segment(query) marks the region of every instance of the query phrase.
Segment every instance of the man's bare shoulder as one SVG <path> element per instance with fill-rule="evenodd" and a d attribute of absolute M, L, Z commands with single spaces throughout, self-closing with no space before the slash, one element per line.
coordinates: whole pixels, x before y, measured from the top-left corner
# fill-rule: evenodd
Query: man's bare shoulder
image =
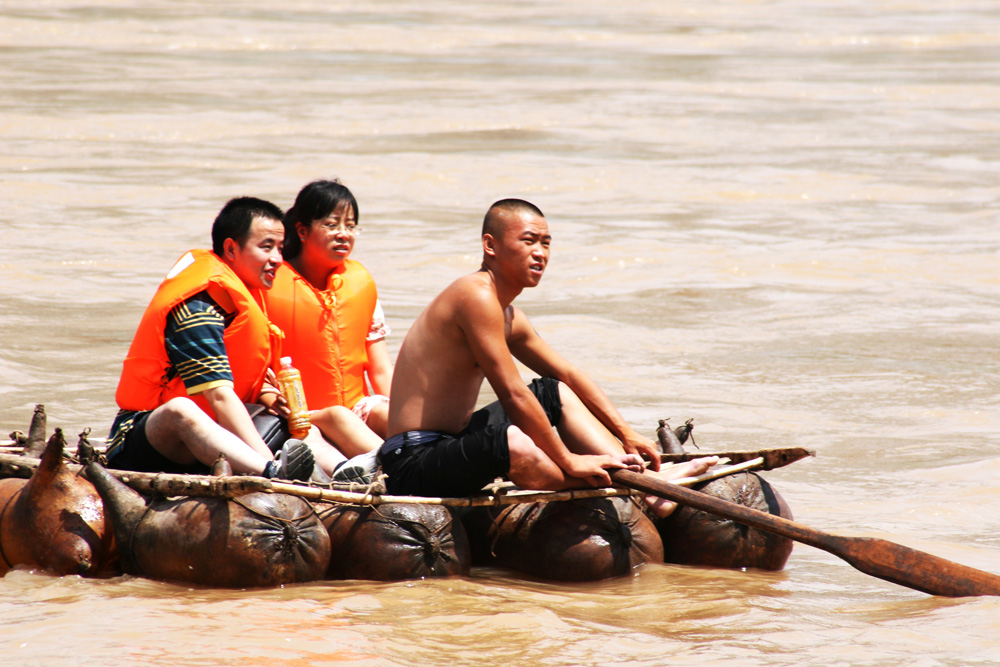
<path fill-rule="evenodd" d="M 466 312 L 474 312 L 483 308 L 499 308 L 499 301 L 491 278 L 487 272 L 476 272 L 457 279 L 441 292 L 435 301 L 457 313 Z"/>
<path fill-rule="evenodd" d="M 423 339 L 426 332 L 432 332 L 433 337 L 463 337 L 470 324 L 480 319 L 483 312 L 491 307 L 500 308 L 497 299 L 490 286 L 490 281 L 477 272 L 460 277 L 451 283 L 432 300 L 411 327 L 406 337 Z"/>
<path fill-rule="evenodd" d="M 478 292 L 485 291 L 495 292 L 492 279 L 489 273 L 484 271 L 479 271 L 465 275 L 453 281 L 445 291 L 467 292 L 468 291 Z"/>

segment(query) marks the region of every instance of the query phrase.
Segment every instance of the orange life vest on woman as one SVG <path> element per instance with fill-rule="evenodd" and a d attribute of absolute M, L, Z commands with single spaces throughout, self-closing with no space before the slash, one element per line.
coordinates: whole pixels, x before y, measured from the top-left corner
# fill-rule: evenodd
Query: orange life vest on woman
<path fill-rule="evenodd" d="M 364 375 L 368 360 L 366 343 L 377 301 L 377 292 L 374 281 L 368 271 L 358 262 L 348 259 L 331 274 L 326 290 L 318 290 L 287 263 L 279 267 L 272 288 L 263 293 L 270 320 L 285 332 L 281 356 L 292 356 L 293 364 L 301 373 L 308 406 L 313 410 L 339 404 L 351 408 L 368 393 Z"/>
<path fill-rule="evenodd" d="M 180 258 L 158 289 L 143 316 L 124 363 L 116 394 L 116 401 L 121 409 L 142 411 L 155 409 L 176 396 L 189 396 L 179 375 L 170 373 L 171 366 L 166 352 L 164 334 L 168 314 L 176 306 L 197 293 L 205 291 L 227 312 L 236 312 L 236 317 L 225 330 L 224 341 L 237 395 L 245 402 L 254 402 L 259 396 L 267 369 L 272 365 L 279 347 L 281 333 L 271 326 L 259 301 L 259 290 L 250 291 L 239 277 L 215 254 L 206 250 L 192 250 Z M 190 396 L 209 416 L 215 417 L 206 400 L 200 395 Z"/>

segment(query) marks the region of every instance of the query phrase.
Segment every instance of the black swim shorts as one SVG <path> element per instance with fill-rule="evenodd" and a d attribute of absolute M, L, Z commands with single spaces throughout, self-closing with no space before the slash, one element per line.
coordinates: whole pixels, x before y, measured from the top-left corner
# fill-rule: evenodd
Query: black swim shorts
<path fill-rule="evenodd" d="M 151 412 L 145 412 L 138 415 L 120 446 L 108 461 L 109 468 L 142 472 L 183 473 L 192 474 L 210 474 L 210 468 L 199 462 L 189 465 L 177 463 L 167 458 L 153 447 L 149 442 L 145 430 L 146 421 Z"/>
<path fill-rule="evenodd" d="M 457 435 L 441 434 L 427 443 L 426 432 L 411 432 L 390 438 L 379 453 L 384 472 L 388 475 L 387 490 L 390 494 L 454 497 L 463 497 L 476 493 L 499 477 L 506 476 L 510 468 L 507 434 L 511 422 L 499 402 L 494 402 L 473 413 L 468 426 Z M 550 378 L 532 380 L 528 387 L 539 401 L 551 425 L 556 426 L 561 419 L 562 409 L 557 380 Z"/>

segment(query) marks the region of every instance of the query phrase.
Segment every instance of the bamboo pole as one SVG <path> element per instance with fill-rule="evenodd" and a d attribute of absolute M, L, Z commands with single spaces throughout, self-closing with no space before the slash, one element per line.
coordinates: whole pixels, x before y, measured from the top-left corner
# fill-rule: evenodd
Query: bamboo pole
<path fill-rule="evenodd" d="M 455 507 L 500 506 L 518 504 L 638 495 L 629 489 L 616 487 L 554 491 L 538 491 L 517 489 L 505 483 L 490 487 L 488 494 L 459 498 L 381 495 L 325 489 L 272 481 L 270 492 L 294 495 L 312 500 L 364 505 L 377 505 L 389 503 L 406 503 Z M 730 466 L 719 466 L 701 475 L 675 479 L 671 483 L 683 486 L 688 486 L 761 467 L 765 462 L 764 456 Z"/>
<path fill-rule="evenodd" d="M 457 507 L 494 506 L 591 498 L 613 497 L 634 495 L 632 491 L 626 488 L 608 488 L 559 491 L 513 491 L 506 493 L 490 493 L 459 498 L 415 496 L 380 495 L 301 486 L 282 482 L 272 482 L 270 492 L 299 496 L 309 500 L 362 505 L 378 505 L 390 503 L 400 503 Z"/>
<path fill-rule="evenodd" d="M 601 488 L 552 491 L 521 490 L 505 482 L 488 487 L 486 493 L 463 498 L 385 495 L 371 492 L 309 486 L 277 481 L 249 475 L 220 476 L 138 472 L 110 469 L 109 473 L 140 493 L 167 496 L 235 497 L 253 492 L 282 493 L 320 502 L 332 502 L 363 505 L 378 505 L 388 503 L 405 503 L 459 507 L 492 506 L 638 495 L 629 488 Z M 687 486 L 760 467 L 766 462 L 763 456 L 730 466 L 721 465 L 701 475 L 673 480 L 674 484 Z M 38 465 L 39 459 L 0 453 L 0 477 L 29 478 Z M 66 463 L 69 469 L 78 474 L 82 474 L 83 467 L 74 463 Z M 353 483 L 350 487 L 361 486 Z"/>

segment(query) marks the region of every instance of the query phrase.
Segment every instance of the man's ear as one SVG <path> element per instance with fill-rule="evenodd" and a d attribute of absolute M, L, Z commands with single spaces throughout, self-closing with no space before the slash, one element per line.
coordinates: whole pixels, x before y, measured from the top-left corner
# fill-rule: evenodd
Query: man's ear
<path fill-rule="evenodd" d="M 489 256 L 496 256 L 495 246 L 495 242 L 494 237 L 490 234 L 484 234 L 482 238 L 482 242 L 483 248 L 484 253 Z"/>
<path fill-rule="evenodd" d="M 238 247 L 238 243 L 232 238 L 228 238 L 224 240 L 223 249 L 223 260 L 234 261 L 236 257 L 236 251 Z"/>

